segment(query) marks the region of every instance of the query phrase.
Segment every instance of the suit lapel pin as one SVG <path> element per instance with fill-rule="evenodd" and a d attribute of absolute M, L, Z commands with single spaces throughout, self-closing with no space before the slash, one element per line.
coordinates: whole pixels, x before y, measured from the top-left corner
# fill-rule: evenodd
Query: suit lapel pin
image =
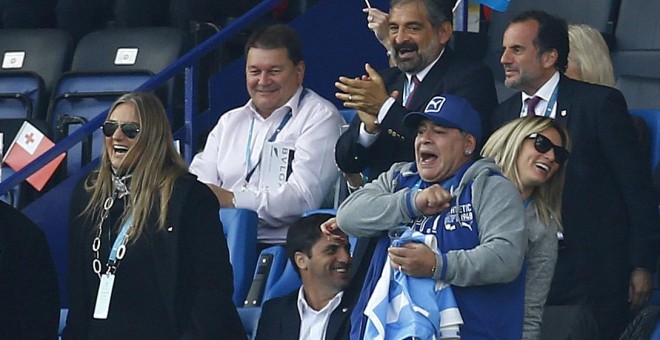
<path fill-rule="evenodd" d="M 347 309 L 349 308 L 345 307 L 343 309 L 342 307 L 342 312 L 345 313 L 349 310 Z"/>
<path fill-rule="evenodd" d="M 565 117 L 567 114 L 567 110 L 562 110 L 560 114 L 561 114 L 562 117 Z"/>
<path fill-rule="evenodd" d="M 167 228 L 167 230 L 168 232 L 172 232 L 173 231 L 173 227 L 171 226 Z"/>

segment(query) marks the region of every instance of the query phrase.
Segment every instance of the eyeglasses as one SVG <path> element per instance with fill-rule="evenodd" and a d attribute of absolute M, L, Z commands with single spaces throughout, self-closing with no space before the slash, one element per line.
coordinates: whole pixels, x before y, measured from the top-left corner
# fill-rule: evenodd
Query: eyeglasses
<path fill-rule="evenodd" d="M 534 140 L 534 146 L 537 151 L 544 154 L 553 149 L 554 153 L 555 161 L 561 166 L 563 166 L 567 160 L 569 156 L 569 152 L 565 148 L 555 145 L 545 136 L 541 134 L 533 133 L 526 138 Z"/>
<path fill-rule="evenodd" d="M 107 121 L 103 123 L 102 128 L 103 134 L 107 137 L 112 137 L 118 127 L 121 129 L 124 135 L 130 139 L 136 138 L 140 131 L 140 127 L 138 124 L 129 122 L 130 123 L 125 123 L 121 124 L 117 122 L 113 121 Z"/>

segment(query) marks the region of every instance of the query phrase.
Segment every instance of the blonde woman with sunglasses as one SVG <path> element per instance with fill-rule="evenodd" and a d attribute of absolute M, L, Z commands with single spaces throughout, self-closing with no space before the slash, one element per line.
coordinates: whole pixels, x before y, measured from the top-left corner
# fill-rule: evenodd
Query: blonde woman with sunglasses
<path fill-rule="evenodd" d="M 186 165 L 175 150 L 165 110 L 157 97 L 149 93 L 130 93 L 119 98 L 112 106 L 102 130 L 105 137 L 100 167 L 79 183 L 72 197 L 71 210 L 69 271 L 69 300 L 70 308 L 64 339 L 174 339 L 189 338 L 232 339 L 245 336 L 232 299 L 233 285 L 227 245 L 218 216 L 219 205 L 210 189 L 188 174 Z"/>
<path fill-rule="evenodd" d="M 550 118 L 538 117 L 530 117 L 513 120 L 495 131 L 485 144 L 481 152 L 484 157 L 491 157 L 502 169 L 503 174 L 513 182 L 521 193 L 525 206 L 525 222 L 529 237 L 526 259 L 525 311 L 523 339 L 539 339 L 544 304 L 548 294 L 557 259 L 558 233 L 561 229 L 561 199 L 565 174 L 565 165 L 570 151 L 570 139 L 565 129 Z"/>

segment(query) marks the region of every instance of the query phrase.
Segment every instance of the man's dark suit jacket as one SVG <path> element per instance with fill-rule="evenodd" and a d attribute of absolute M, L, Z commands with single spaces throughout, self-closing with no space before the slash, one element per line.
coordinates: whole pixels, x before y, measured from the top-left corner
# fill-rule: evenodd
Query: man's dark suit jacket
<path fill-rule="evenodd" d="M 0 339 L 56 339 L 58 330 L 60 305 L 57 277 L 54 265 L 44 233 L 31 221 L 17 210 L 0 201 Z"/>
<path fill-rule="evenodd" d="M 266 301 L 263 306 L 256 336 L 256 340 L 277 339 L 287 340 L 292 339 L 299 339 L 299 334 L 301 323 L 300 316 L 297 305 L 298 289 L 287 295 Z M 326 340 L 337 339 L 349 339 L 350 323 L 350 317 L 352 306 L 349 295 L 345 293 L 340 304 L 335 309 L 332 313 L 329 320 L 326 332 Z"/>
<path fill-rule="evenodd" d="M 657 209 L 651 188 L 649 166 L 643 163 L 634 127 L 621 92 L 613 88 L 576 81 L 562 75 L 559 82 L 557 105 L 557 121 L 567 126 L 573 142 L 572 152 L 568 160 L 562 207 L 564 246 L 560 246 L 559 257 L 548 301 L 549 305 L 597 302 L 605 296 L 626 298 L 631 270 L 635 268 L 644 268 L 654 271 L 657 255 L 655 246 L 660 232 Z M 521 94 L 518 93 L 505 101 L 497 108 L 493 118 L 493 126 L 498 126 L 518 117 L 521 111 Z"/>
<path fill-rule="evenodd" d="M 368 167 L 370 177 L 374 178 L 387 170 L 396 162 L 414 160 L 414 139 L 416 135 L 416 129 L 409 129 L 403 125 L 403 118 L 410 111 L 422 111 L 433 96 L 444 94 L 451 94 L 466 98 L 480 114 L 484 133 L 488 131 L 488 118 L 497 104 L 497 98 L 492 73 L 487 67 L 480 63 L 472 62 L 458 58 L 450 48 L 446 47 L 442 56 L 426 75 L 421 84 L 414 92 L 410 109 L 404 108 L 400 95 L 390 109 L 385 118 L 380 124 L 380 134 L 374 144 L 367 148 L 357 143 L 361 120 L 356 116 L 348 130 L 343 133 L 337 142 L 335 155 L 337 164 L 342 171 L 349 173 L 358 173 Z M 397 89 L 401 95 L 407 80 L 406 75 L 397 68 L 391 68 L 381 72 L 388 94 Z"/>

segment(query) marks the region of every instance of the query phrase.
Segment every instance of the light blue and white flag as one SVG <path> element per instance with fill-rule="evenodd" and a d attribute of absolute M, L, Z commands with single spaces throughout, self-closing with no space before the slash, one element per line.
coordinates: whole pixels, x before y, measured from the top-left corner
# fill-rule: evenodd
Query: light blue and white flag
<path fill-rule="evenodd" d="M 364 313 L 368 319 L 363 339 L 402 339 L 410 337 L 415 337 L 423 339 L 460 339 L 459 327 L 464 324 L 450 285 L 443 282 L 437 282 L 431 278 L 418 278 L 410 277 L 398 270 L 394 270 L 387 262 L 366 307 Z M 424 243 L 437 253 L 437 241 L 434 235 L 425 235 L 419 232 L 408 230 L 392 246 L 400 246 L 409 242 Z"/>

